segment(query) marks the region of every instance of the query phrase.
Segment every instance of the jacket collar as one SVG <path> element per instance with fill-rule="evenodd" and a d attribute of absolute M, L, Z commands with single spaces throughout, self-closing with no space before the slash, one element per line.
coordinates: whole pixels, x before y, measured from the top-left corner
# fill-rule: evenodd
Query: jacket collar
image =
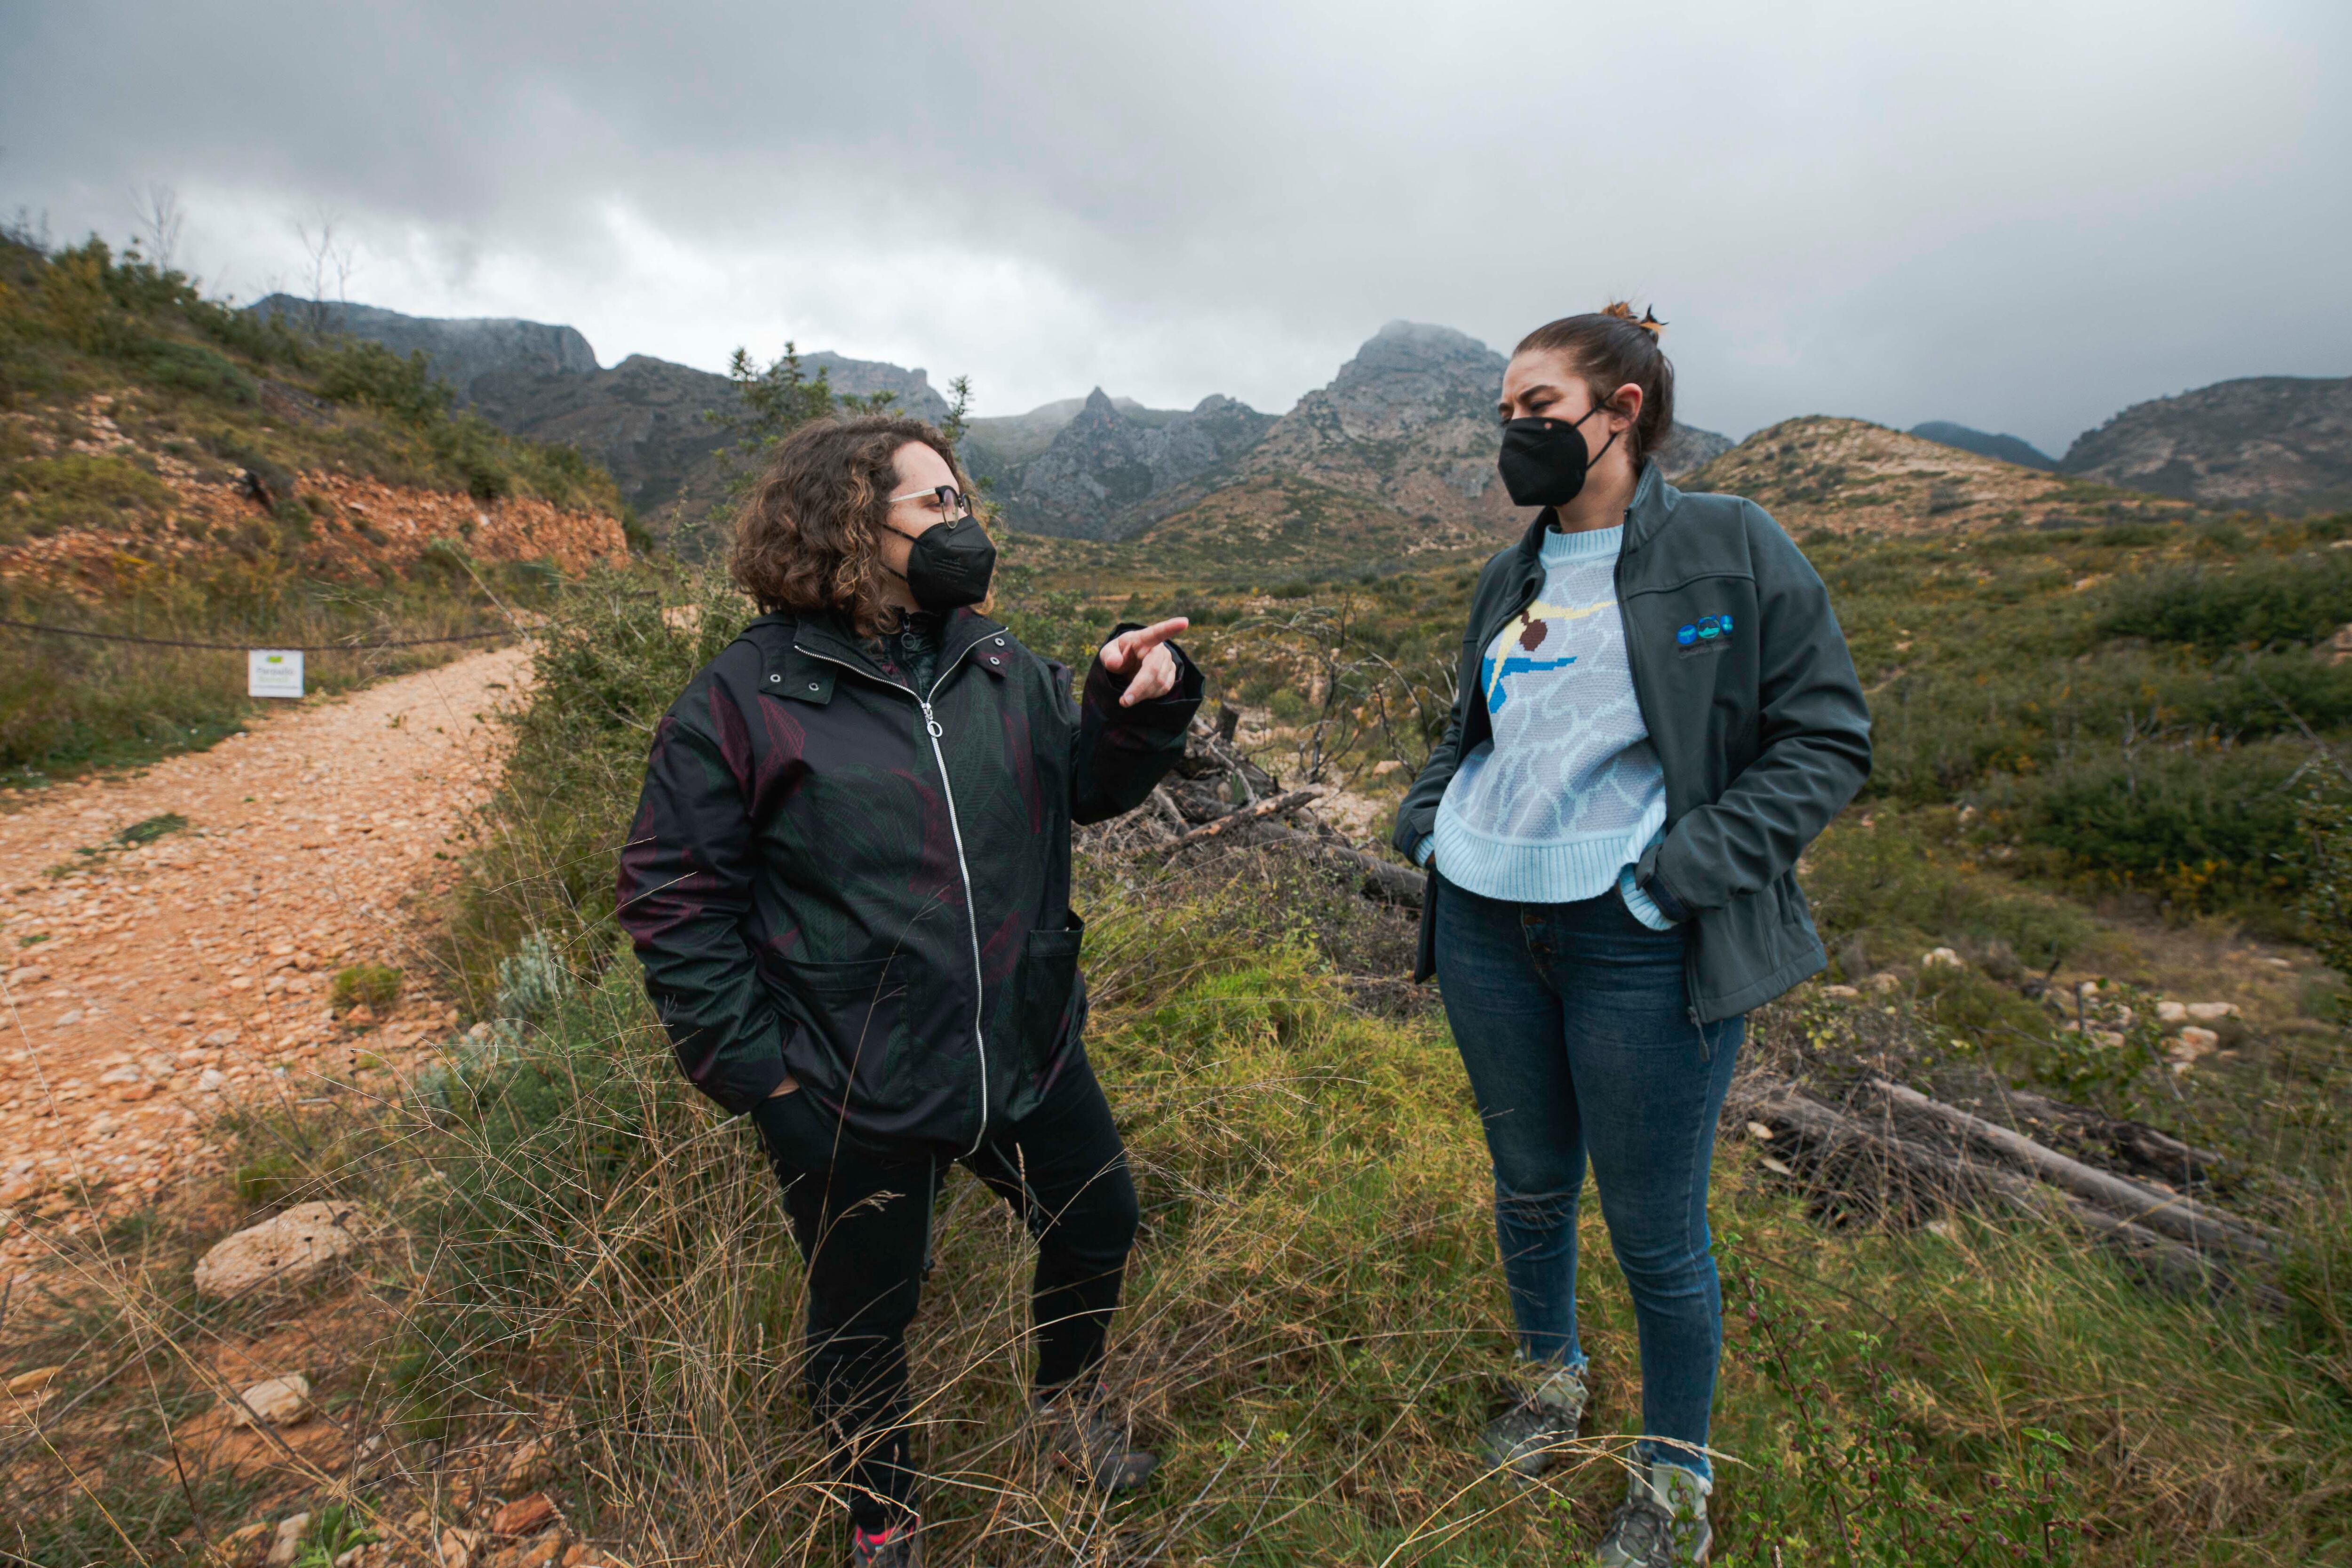
<path fill-rule="evenodd" d="M 1637 478 L 1636 489 L 1628 507 L 1624 522 L 1625 533 L 1621 554 L 1637 552 L 1667 523 L 1681 493 L 1664 481 L 1654 461 L 1644 458 Z M 1543 508 L 1530 522 L 1517 548 L 1528 566 L 1535 566 L 1539 559 L 1543 538 L 1554 521 L 1556 509 Z"/>
<path fill-rule="evenodd" d="M 792 647 L 799 652 L 845 664 L 878 680 L 890 680 L 874 658 L 866 643 L 836 614 L 831 611 L 795 617 L 766 617 L 793 629 Z M 939 671 L 944 676 L 980 641 L 1007 637 L 1003 626 L 966 607 L 950 614 L 942 633 Z M 1009 661 L 992 663 L 983 659 L 975 661 L 981 668 L 1001 677 L 1007 672 Z"/>

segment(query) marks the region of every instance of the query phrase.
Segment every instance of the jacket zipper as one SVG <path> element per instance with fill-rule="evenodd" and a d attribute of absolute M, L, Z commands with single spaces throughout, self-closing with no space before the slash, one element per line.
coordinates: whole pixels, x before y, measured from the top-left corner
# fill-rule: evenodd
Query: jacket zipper
<path fill-rule="evenodd" d="M 981 1105 L 974 1142 L 966 1157 L 977 1152 L 984 1141 L 990 1105 L 984 1029 L 984 981 L 977 925 L 977 913 L 954 797 L 940 742 L 945 731 L 936 718 L 929 698 L 972 651 L 970 646 L 935 677 L 927 695 L 909 687 L 872 674 L 849 663 L 795 646 L 794 650 L 808 658 L 836 666 L 874 683 L 904 692 L 918 702 L 940 779 L 965 897 L 974 975 L 975 1001 L 973 1040 L 979 1068 Z"/>

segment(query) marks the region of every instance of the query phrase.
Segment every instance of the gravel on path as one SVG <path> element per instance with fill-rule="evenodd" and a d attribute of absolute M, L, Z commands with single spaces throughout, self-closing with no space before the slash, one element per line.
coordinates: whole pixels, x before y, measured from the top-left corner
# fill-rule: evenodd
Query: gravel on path
<path fill-rule="evenodd" d="M 264 717 L 208 751 L 173 757 L 136 774 L 49 786 L 0 818 L 0 1280 L 43 1250 L 48 1226 L 72 1236 L 150 1201 L 172 1180 L 208 1165 L 204 1130 L 229 1099 L 257 1096 L 299 1099 L 393 1070 L 415 1047 L 458 1021 L 414 959 L 423 908 L 455 879 L 465 821 L 495 784 L 504 735 L 495 710 L 513 698 L 528 668 L 525 650 L 507 647 Z M 404 967 L 408 984 L 388 1015 L 330 1012 L 329 993 L 337 968 L 367 962 Z M 116 835 L 169 814 L 186 821 L 142 846 L 123 847 Z"/>

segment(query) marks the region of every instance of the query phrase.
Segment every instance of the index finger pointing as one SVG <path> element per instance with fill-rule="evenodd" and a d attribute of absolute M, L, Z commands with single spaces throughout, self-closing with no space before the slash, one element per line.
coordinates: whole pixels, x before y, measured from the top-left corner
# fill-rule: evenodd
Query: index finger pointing
<path fill-rule="evenodd" d="M 1189 627 L 1189 618 L 1174 617 L 1124 634 L 1122 639 L 1130 652 L 1140 654 L 1168 640 Z"/>

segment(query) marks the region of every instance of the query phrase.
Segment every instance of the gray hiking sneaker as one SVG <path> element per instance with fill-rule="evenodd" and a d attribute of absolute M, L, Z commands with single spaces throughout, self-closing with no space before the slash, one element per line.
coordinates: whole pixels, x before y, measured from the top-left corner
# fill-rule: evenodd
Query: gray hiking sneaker
<path fill-rule="evenodd" d="M 1105 1414 L 1105 1400 L 1099 1389 L 1081 1394 L 1075 1390 L 1050 1400 L 1033 1400 L 1032 1421 L 1039 1450 L 1076 1479 L 1100 1491 L 1117 1494 L 1140 1487 L 1157 1467 L 1157 1455 L 1132 1447 L 1126 1428 Z"/>
<path fill-rule="evenodd" d="M 1630 1473 L 1628 1493 L 1593 1553 L 1593 1561 L 1602 1568 L 1693 1568 L 1708 1563 L 1711 1549 L 1711 1529 L 1706 1510 L 1712 1482 L 1688 1468 L 1660 1462 L 1636 1462 Z"/>
<path fill-rule="evenodd" d="M 1523 1483 L 1535 1481 L 1549 1468 L 1562 1450 L 1575 1439 L 1588 1399 L 1588 1388 L 1581 1368 L 1560 1367 L 1550 1371 L 1509 1410 L 1488 1424 L 1482 1434 L 1479 1451 L 1488 1464 Z"/>

